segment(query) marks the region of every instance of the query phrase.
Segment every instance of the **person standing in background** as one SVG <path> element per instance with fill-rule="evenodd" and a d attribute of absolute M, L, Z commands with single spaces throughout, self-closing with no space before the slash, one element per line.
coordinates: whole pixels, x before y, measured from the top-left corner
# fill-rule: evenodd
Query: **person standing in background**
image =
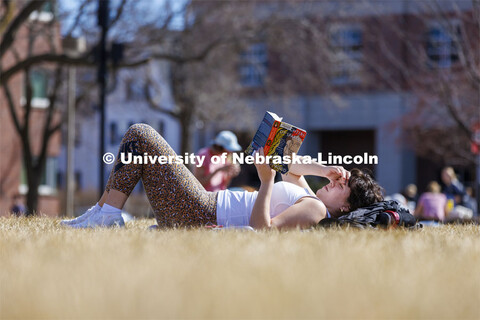
<path fill-rule="evenodd" d="M 239 151 L 242 149 L 238 143 L 236 135 L 230 131 L 221 131 L 212 142 L 210 146 L 200 149 L 196 155 L 205 157 L 202 167 L 195 166 L 193 173 L 207 191 L 218 191 L 227 189 L 232 179 L 240 173 L 240 165 L 232 163 L 230 156 L 232 152 Z M 220 156 L 224 153 L 228 153 L 227 160 L 216 163 L 212 162 L 212 157 L 216 156 Z"/>

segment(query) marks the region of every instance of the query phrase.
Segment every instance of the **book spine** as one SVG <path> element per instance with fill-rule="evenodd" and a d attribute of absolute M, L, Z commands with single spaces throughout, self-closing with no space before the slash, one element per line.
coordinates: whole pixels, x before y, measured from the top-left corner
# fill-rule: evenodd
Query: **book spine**
<path fill-rule="evenodd" d="M 281 123 L 280 121 L 274 121 L 269 135 L 266 143 L 264 147 L 264 154 L 267 155 L 269 151 L 279 127 L 280 127 Z"/>

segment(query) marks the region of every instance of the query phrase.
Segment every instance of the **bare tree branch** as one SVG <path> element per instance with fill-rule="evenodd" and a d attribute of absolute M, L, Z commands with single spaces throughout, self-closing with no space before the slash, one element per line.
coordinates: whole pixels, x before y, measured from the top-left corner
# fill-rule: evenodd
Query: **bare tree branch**
<path fill-rule="evenodd" d="M 59 121 L 56 125 L 50 128 L 48 132 L 48 136 L 52 136 L 55 132 L 61 129 L 63 124 L 62 121 Z"/>
<path fill-rule="evenodd" d="M 236 39 L 233 38 L 220 38 L 213 41 L 200 51 L 198 54 L 189 56 L 182 56 L 173 54 L 161 53 L 157 53 L 151 56 L 156 59 L 162 59 L 171 61 L 177 63 L 181 64 L 194 62 L 198 62 L 203 60 L 216 48 L 221 45 L 232 42 Z"/>
<path fill-rule="evenodd" d="M 34 1 L 30 1 L 21 11 L 15 18 L 11 23 L 4 35 L 3 34 L 2 40 L 0 43 L 0 58 L 4 57 L 3 56 L 10 47 L 14 41 L 16 33 L 20 27 L 21 27 L 25 20 L 27 20 L 32 12 L 41 8 L 41 7 L 45 2 L 47 0 L 38 0 Z"/>
<path fill-rule="evenodd" d="M 14 15 L 15 9 L 15 5 L 14 1 L 10 0 L 3 0 L 1 5 L 4 7 L 5 14 L 0 17 L 0 33 L 4 33 L 3 32 L 8 25 L 8 24 L 10 20 Z"/>
<path fill-rule="evenodd" d="M 128 0 L 122 0 L 122 1 L 117 8 L 117 9 L 116 13 L 114 17 L 110 22 L 108 28 L 110 28 L 121 18 L 125 5 L 127 1 Z"/>
<path fill-rule="evenodd" d="M 147 80 L 144 85 L 143 89 L 145 98 L 149 106 L 153 109 L 171 116 L 175 118 L 180 118 L 180 113 L 174 112 L 173 110 L 165 109 L 167 108 L 161 106 L 153 100 L 153 99 L 150 92 L 150 82 L 151 81 Z"/>
<path fill-rule="evenodd" d="M 454 106 L 452 95 L 453 95 L 452 90 L 449 86 L 449 85 L 443 82 L 441 84 L 441 88 L 445 102 L 445 104 L 449 113 L 462 132 L 465 133 L 466 137 L 470 140 L 472 139 L 472 132 L 461 118 Z"/>
<path fill-rule="evenodd" d="M 24 70 L 25 76 L 25 103 L 23 107 L 24 109 L 22 130 L 21 134 L 25 137 L 27 148 L 29 153 L 31 153 L 29 138 L 29 130 L 30 128 L 29 123 L 30 115 L 32 108 L 31 104 L 33 95 L 33 91 L 31 83 L 30 71 L 28 67 Z"/>
<path fill-rule="evenodd" d="M 4 84 L 6 85 L 3 85 L 4 92 L 7 99 L 7 102 L 10 113 L 14 126 L 19 133 L 22 131 L 20 123 L 17 114 L 15 110 L 15 104 L 14 104 L 8 84 Z"/>
<path fill-rule="evenodd" d="M 459 58 L 462 65 L 470 76 L 472 80 L 478 84 L 480 84 L 480 74 L 476 68 L 475 64 L 475 60 L 473 56 L 473 51 L 467 38 L 463 39 L 457 34 L 456 25 L 453 20 L 451 15 L 447 14 L 441 7 L 439 0 L 436 0 L 430 3 L 435 9 L 433 10 L 441 19 L 443 25 L 446 26 L 446 29 L 449 35 L 455 43 L 460 49 L 458 52 Z M 458 20 L 460 24 L 461 36 L 467 35 L 465 27 L 462 18 L 462 13 L 456 5 L 455 12 L 460 19 Z M 480 23 L 480 21 L 475 21 L 476 25 Z M 478 36 L 476 41 L 479 41 Z M 427 5 L 430 2 L 426 2 Z"/>
<path fill-rule="evenodd" d="M 12 54 L 14 57 L 16 62 L 20 61 L 21 59 L 20 54 L 19 54 L 17 49 L 14 47 L 12 47 L 11 50 Z"/>
<path fill-rule="evenodd" d="M 62 65 L 82 66 L 89 67 L 96 67 L 95 62 L 91 60 L 88 56 L 78 57 L 71 57 L 64 54 L 60 54 L 46 53 L 38 55 L 29 57 L 20 62 L 8 69 L 3 72 L 0 76 L 0 85 L 2 85 L 8 81 L 13 75 L 22 70 L 31 66 L 43 63 L 56 63 Z M 142 65 L 148 63 L 150 59 L 141 59 L 137 61 L 121 63 L 116 67 L 120 68 L 128 68 L 137 67 Z"/>
<path fill-rule="evenodd" d="M 91 3 L 92 3 L 93 0 L 85 0 L 80 6 L 78 10 L 73 23 L 66 33 L 66 37 L 70 37 L 75 29 L 78 25 L 83 14 L 84 14 L 85 8 L 85 7 Z"/>
<path fill-rule="evenodd" d="M 88 56 L 78 57 L 73 57 L 63 54 L 46 53 L 30 57 L 20 62 L 3 72 L 0 77 L 0 86 L 9 80 L 9 78 L 21 70 L 37 64 L 53 62 L 60 64 L 65 64 L 79 66 L 96 67 L 96 65 Z M 153 58 L 167 60 L 178 63 L 191 63 L 204 60 L 214 49 L 221 45 L 235 41 L 234 38 L 221 38 L 209 43 L 199 54 L 188 56 L 181 56 L 173 54 L 164 53 L 156 53 L 150 58 L 139 59 L 138 61 L 127 62 L 121 63 L 116 66 L 119 68 L 131 68 L 140 66 L 146 64 Z"/>
<path fill-rule="evenodd" d="M 52 132 L 50 126 L 54 115 L 58 90 L 60 86 L 61 82 L 62 71 L 63 71 L 61 66 L 57 66 L 55 73 L 54 80 L 54 84 L 51 92 L 49 96 L 49 105 L 44 123 L 41 149 L 39 159 L 40 162 L 44 162 L 46 158 L 48 149 L 48 143 L 50 139 Z"/>

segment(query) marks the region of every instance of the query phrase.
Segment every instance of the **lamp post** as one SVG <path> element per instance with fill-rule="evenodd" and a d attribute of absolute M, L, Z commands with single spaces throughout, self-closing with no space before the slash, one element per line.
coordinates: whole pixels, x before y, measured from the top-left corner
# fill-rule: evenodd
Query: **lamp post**
<path fill-rule="evenodd" d="M 68 95 L 67 114 L 67 156 L 66 179 L 66 197 L 65 201 L 66 207 L 66 215 L 71 218 L 74 214 L 74 196 L 75 188 L 74 165 L 75 126 L 75 110 L 76 88 L 76 66 L 69 66 L 68 71 L 68 90 L 67 97 Z M 79 38 L 67 37 L 62 40 L 62 45 L 64 52 L 70 56 L 78 56 L 86 51 L 86 42 L 85 38 Z"/>
<path fill-rule="evenodd" d="M 105 174 L 104 170 L 103 155 L 105 152 L 105 99 L 106 91 L 107 69 L 106 62 L 107 58 L 106 43 L 106 39 L 108 31 L 109 19 L 109 0 L 98 0 L 98 24 L 101 28 L 101 36 L 98 48 L 98 55 L 99 63 L 98 67 L 97 80 L 99 84 L 99 98 L 100 120 L 100 133 L 99 156 L 99 199 L 102 196 L 104 188 L 104 178 Z"/>

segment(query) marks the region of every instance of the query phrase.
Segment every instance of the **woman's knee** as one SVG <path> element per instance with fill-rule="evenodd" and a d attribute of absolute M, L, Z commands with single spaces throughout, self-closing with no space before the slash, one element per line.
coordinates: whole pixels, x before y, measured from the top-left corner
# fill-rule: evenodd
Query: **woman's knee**
<path fill-rule="evenodd" d="M 125 135 L 128 136 L 138 136 L 147 133 L 155 132 L 156 133 L 155 129 L 153 129 L 150 125 L 142 123 L 136 123 L 138 124 L 134 124 L 129 127 Z"/>

